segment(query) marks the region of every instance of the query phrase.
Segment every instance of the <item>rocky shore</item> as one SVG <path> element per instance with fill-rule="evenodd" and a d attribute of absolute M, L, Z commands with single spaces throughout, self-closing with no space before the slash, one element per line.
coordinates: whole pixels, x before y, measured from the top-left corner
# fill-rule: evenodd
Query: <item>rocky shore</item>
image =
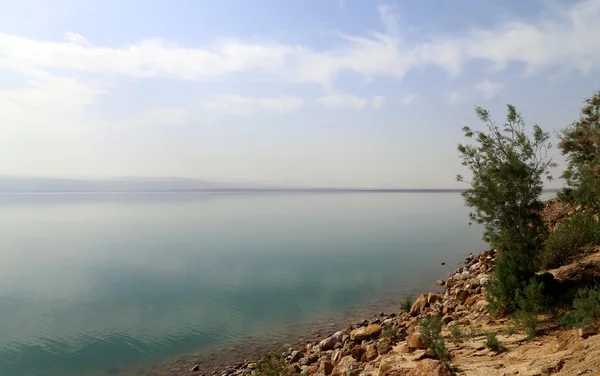
<path fill-rule="evenodd" d="M 295 374 L 327 376 L 408 375 L 450 375 L 454 373 L 448 364 L 436 359 L 420 339 L 418 325 L 419 320 L 428 315 L 441 315 L 444 323 L 449 328 L 458 323 L 475 323 L 484 317 L 486 304 L 483 294 L 495 261 L 495 250 L 488 250 L 478 255 L 470 255 L 446 280 L 439 280 L 435 283 L 445 288 L 443 293 L 432 292 L 418 296 L 409 310 L 389 313 L 381 312 L 374 317 L 350 324 L 344 328 L 322 338 L 314 339 L 296 347 L 279 350 L 286 363 L 287 373 Z M 188 375 L 221 376 L 231 376 L 252 375 L 260 365 L 260 359 L 248 359 L 218 370 L 204 368 L 200 364 L 190 365 Z"/>

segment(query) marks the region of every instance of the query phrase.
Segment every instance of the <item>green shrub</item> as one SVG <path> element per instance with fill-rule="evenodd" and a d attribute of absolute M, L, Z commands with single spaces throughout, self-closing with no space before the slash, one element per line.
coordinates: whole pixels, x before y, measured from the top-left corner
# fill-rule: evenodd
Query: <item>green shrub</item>
<path fill-rule="evenodd" d="M 287 368 L 285 361 L 282 357 L 280 352 L 273 350 L 263 352 L 261 360 L 258 365 L 257 370 L 257 376 L 291 376 L 291 372 Z"/>
<path fill-rule="evenodd" d="M 539 322 L 538 320 L 538 316 L 536 313 L 525 311 L 517 311 L 515 314 L 515 326 L 519 327 L 524 329 L 528 339 L 530 339 L 536 336 L 538 329 Z"/>
<path fill-rule="evenodd" d="M 547 268 L 554 268 L 566 264 L 574 257 L 582 253 L 587 246 L 600 245 L 600 222 L 589 214 L 581 213 L 572 217 L 567 221 L 559 225 L 549 236 L 546 241 L 545 246 L 540 255 L 540 262 L 542 267 Z"/>
<path fill-rule="evenodd" d="M 383 330 L 381 336 L 381 338 L 390 338 L 393 340 L 399 340 L 400 338 L 398 328 L 392 325 L 387 325 Z"/>
<path fill-rule="evenodd" d="M 413 302 L 411 297 L 410 296 L 406 296 L 403 301 L 398 302 L 400 303 L 401 310 L 408 313 L 411 310 Z"/>
<path fill-rule="evenodd" d="M 493 317 L 501 317 L 515 312 L 518 308 L 517 298 L 527 283 L 535 274 L 526 254 L 510 253 L 501 255 L 496 263 L 492 279 L 486 287 L 485 297 L 489 303 L 488 310 Z"/>
<path fill-rule="evenodd" d="M 487 332 L 486 335 L 486 339 L 484 344 L 486 348 L 490 349 L 491 351 L 498 352 L 502 352 L 506 350 L 506 349 L 497 338 L 496 333 L 492 332 Z"/>
<path fill-rule="evenodd" d="M 426 317 L 420 321 L 419 325 L 420 327 L 420 337 L 426 347 L 430 349 L 437 358 L 443 361 L 448 361 L 452 358 L 445 344 L 443 336 L 441 335 L 442 325 L 442 321 L 440 315 L 432 315 Z"/>
<path fill-rule="evenodd" d="M 462 330 L 458 325 L 454 325 L 450 330 L 450 340 L 456 345 L 463 342 L 464 338 L 465 338 L 465 334 Z"/>
<path fill-rule="evenodd" d="M 573 302 L 573 310 L 560 320 L 562 324 L 571 327 L 588 328 L 594 326 L 594 321 L 600 317 L 600 287 L 597 286 L 593 287 L 588 287 L 579 289 Z"/>

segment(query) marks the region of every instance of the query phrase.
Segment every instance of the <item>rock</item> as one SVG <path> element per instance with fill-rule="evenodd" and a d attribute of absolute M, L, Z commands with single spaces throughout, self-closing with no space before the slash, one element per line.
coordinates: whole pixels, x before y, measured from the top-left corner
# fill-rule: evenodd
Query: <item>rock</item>
<path fill-rule="evenodd" d="M 342 358 L 338 365 L 334 367 L 331 376 L 358 376 L 362 370 L 362 367 L 351 356 L 347 356 Z"/>
<path fill-rule="evenodd" d="M 465 305 L 467 306 L 471 306 L 475 304 L 478 300 L 478 297 L 474 296 L 471 296 L 465 299 Z"/>
<path fill-rule="evenodd" d="M 491 279 L 489 275 L 480 275 L 478 280 L 480 285 L 483 286 L 484 286 L 489 283 L 489 282 Z"/>
<path fill-rule="evenodd" d="M 443 286 L 447 283 L 443 280 L 437 280 L 436 283 L 436 285 L 441 286 Z"/>
<path fill-rule="evenodd" d="M 581 338 L 585 339 L 593 335 L 597 334 L 598 331 L 596 327 L 592 326 L 588 326 L 583 328 L 578 329 L 578 334 Z"/>
<path fill-rule="evenodd" d="M 294 351 L 291 353 L 290 362 L 290 363 L 294 363 L 297 362 L 304 357 L 304 354 L 300 351 Z"/>
<path fill-rule="evenodd" d="M 196 372 L 200 370 L 200 366 L 197 364 L 196 364 L 192 367 L 191 367 L 189 371 L 192 372 Z"/>
<path fill-rule="evenodd" d="M 443 299 L 443 295 L 441 294 L 433 293 L 429 293 L 428 297 L 427 298 L 427 303 L 428 305 L 432 305 L 437 302 L 441 302 Z"/>
<path fill-rule="evenodd" d="M 377 358 L 378 357 L 378 353 L 377 346 L 374 344 L 369 344 L 371 345 L 367 345 L 364 353 L 361 359 L 364 362 L 368 362 L 373 360 Z"/>
<path fill-rule="evenodd" d="M 462 289 L 457 291 L 456 296 L 457 300 L 458 300 L 462 303 L 464 303 L 467 298 L 468 298 L 470 294 L 468 290 L 464 289 Z"/>
<path fill-rule="evenodd" d="M 443 266 L 447 264 L 445 262 L 441 262 L 442 267 Z"/>
<path fill-rule="evenodd" d="M 407 339 L 407 346 L 411 348 L 418 349 L 426 349 L 426 347 L 420 337 L 419 331 L 418 330 L 408 336 Z"/>
<path fill-rule="evenodd" d="M 347 335 L 348 333 L 346 330 L 342 330 L 337 332 L 331 336 L 325 339 L 319 343 L 319 348 L 323 351 L 333 349 L 336 343 L 341 342 L 344 335 Z"/>
<path fill-rule="evenodd" d="M 445 363 L 438 360 L 425 359 L 417 363 L 417 367 L 411 371 L 408 375 L 411 376 L 452 376 L 453 373 L 448 364 Z"/>
<path fill-rule="evenodd" d="M 360 345 L 356 345 L 352 350 L 351 354 L 352 358 L 356 359 L 357 360 L 361 360 L 362 357 L 365 352 L 365 349 Z"/>
<path fill-rule="evenodd" d="M 392 350 L 393 346 L 393 342 L 391 338 L 384 338 L 379 341 L 377 345 L 377 351 L 379 355 L 383 355 L 387 354 Z"/>
<path fill-rule="evenodd" d="M 448 324 L 455 319 L 453 317 L 449 315 L 446 315 L 442 317 L 442 320 L 443 324 L 447 325 Z"/>
<path fill-rule="evenodd" d="M 326 361 L 322 361 L 317 371 L 317 372 L 326 375 L 324 376 L 329 376 L 333 372 L 334 366 L 331 362 Z"/>
<path fill-rule="evenodd" d="M 410 368 L 403 367 L 406 365 L 405 358 L 401 355 L 394 355 L 390 356 L 387 356 L 382 359 L 379 368 L 379 376 L 406 376 L 410 373 Z"/>
<path fill-rule="evenodd" d="M 428 296 L 424 294 L 421 294 L 415 301 L 412 306 L 409 313 L 412 316 L 416 316 L 423 312 L 427 305 L 427 298 Z"/>
<path fill-rule="evenodd" d="M 318 355 L 314 354 L 311 355 L 300 360 L 299 364 L 302 366 L 306 365 L 310 365 L 318 361 L 319 357 Z"/>
<path fill-rule="evenodd" d="M 366 327 L 363 327 L 353 330 L 350 337 L 353 341 L 361 343 L 362 341 L 378 337 L 381 332 L 381 325 L 373 324 Z"/>
<path fill-rule="evenodd" d="M 342 351 L 338 350 L 336 350 L 332 353 L 331 357 L 331 361 L 335 364 L 336 364 L 341 360 L 343 356 Z"/>
<path fill-rule="evenodd" d="M 299 374 L 301 373 L 301 369 L 300 368 L 297 364 L 291 364 L 293 365 L 289 365 L 287 368 L 289 372 L 289 373 L 294 374 Z"/>

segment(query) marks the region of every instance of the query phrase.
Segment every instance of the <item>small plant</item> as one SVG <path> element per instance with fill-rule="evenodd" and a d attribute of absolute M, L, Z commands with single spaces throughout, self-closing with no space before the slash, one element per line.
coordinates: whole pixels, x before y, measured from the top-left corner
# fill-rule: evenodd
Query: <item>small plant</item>
<path fill-rule="evenodd" d="M 534 338 L 537 333 L 538 325 L 538 318 L 539 314 L 550 311 L 550 299 L 545 295 L 544 288 L 544 284 L 535 277 L 530 279 L 529 283 L 525 286 L 521 292 L 517 291 L 517 303 L 518 309 L 515 315 L 515 324 L 525 329 L 528 339 Z"/>
<path fill-rule="evenodd" d="M 439 315 L 431 315 L 433 316 L 428 316 L 421 320 L 419 324 L 420 328 L 420 337 L 426 347 L 430 349 L 437 358 L 443 361 L 450 361 L 451 356 L 445 344 L 443 336 L 441 335 L 442 325 L 441 319 Z"/>
<path fill-rule="evenodd" d="M 451 342 L 457 345 L 460 343 L 462 343 L 465 337 L 465 333 L 462 330 L 457 324 L 450 329 L 450 338 Z"/>
<path fill-rule="evenodd" d="M 594 287 L 589 287 L 583 288 L 577 291 L 576 296 L 573 302 L 573 310 L 560 320 L 562 324 L 570 327 L 589 328 L 593 327 L 595 320 L 600 317 L 600 289 L 599 285 Z"/>
<path fill-rule="evenodd" d="M 407 313 L 411 310 L 413 302 L 411 297 L 410 296 L 406 296 L 403 301 L 400 301 L 400 306 L 402 311 Z"/>
<path fill-rule="evenodd" d="M 486 333 L 486 339 L 484 343 L 485 347 L 491 350 L 492 351 L 499 353 L 505 351 L 506 351 L 506 349 L 497 338 L 496 333 L 491 331 Z"/>
<path fill-rule="evenodd" d="M 390 338 L 395 341 L 400 339 L 398 328 L 392 325 L 387 325 L 389 326 L 385 327 L 383 331 L 382 330 L 381 338 Z"/>
<path fill-rule="evenodd" d="M 288 370 L 286 366 L 285 360 L 282 358 L 281 353 L 275 350 L 263 352 L 262 357 L 257 369 L 257 376 L 290 376 L 290 372 Z"/>
<path fill-rule="evenodd" d="M 473 339 L 482 335 L 484 334 L 476 328 L 472 326 L 470 326 L 469 329 L 469 335 L 468 333 L 469 338 Z"/>

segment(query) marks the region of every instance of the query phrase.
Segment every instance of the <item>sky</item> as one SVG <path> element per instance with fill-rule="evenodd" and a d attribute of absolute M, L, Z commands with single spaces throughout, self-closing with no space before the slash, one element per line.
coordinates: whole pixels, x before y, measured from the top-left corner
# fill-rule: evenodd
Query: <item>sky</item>
<path fill-rule="evenodd" d="M 474 112 L 475 104 L 488 108 L 499 124 L 503 122 L 506 104 L 515 104 L 529 125 L 536 123 L 552 134 L 577 119 L 584 100 L 600 87 L 600 0 L 470 0 L 450 1 L 301 0 L 170 0 L 0 0 L 0 175 L 87 178 L 131 176 L 175 176 L 227 182 L 247 182 L 304 186 L 424 188 L 459 188 L 454 175 L 464 172 L 455 146 L 464 140 L 460 129 L 466 125 L 482 128 Z M 551 153 L 559 164 L 555 176 L 564 168 L 564 159 L 556 149 Z"/>

